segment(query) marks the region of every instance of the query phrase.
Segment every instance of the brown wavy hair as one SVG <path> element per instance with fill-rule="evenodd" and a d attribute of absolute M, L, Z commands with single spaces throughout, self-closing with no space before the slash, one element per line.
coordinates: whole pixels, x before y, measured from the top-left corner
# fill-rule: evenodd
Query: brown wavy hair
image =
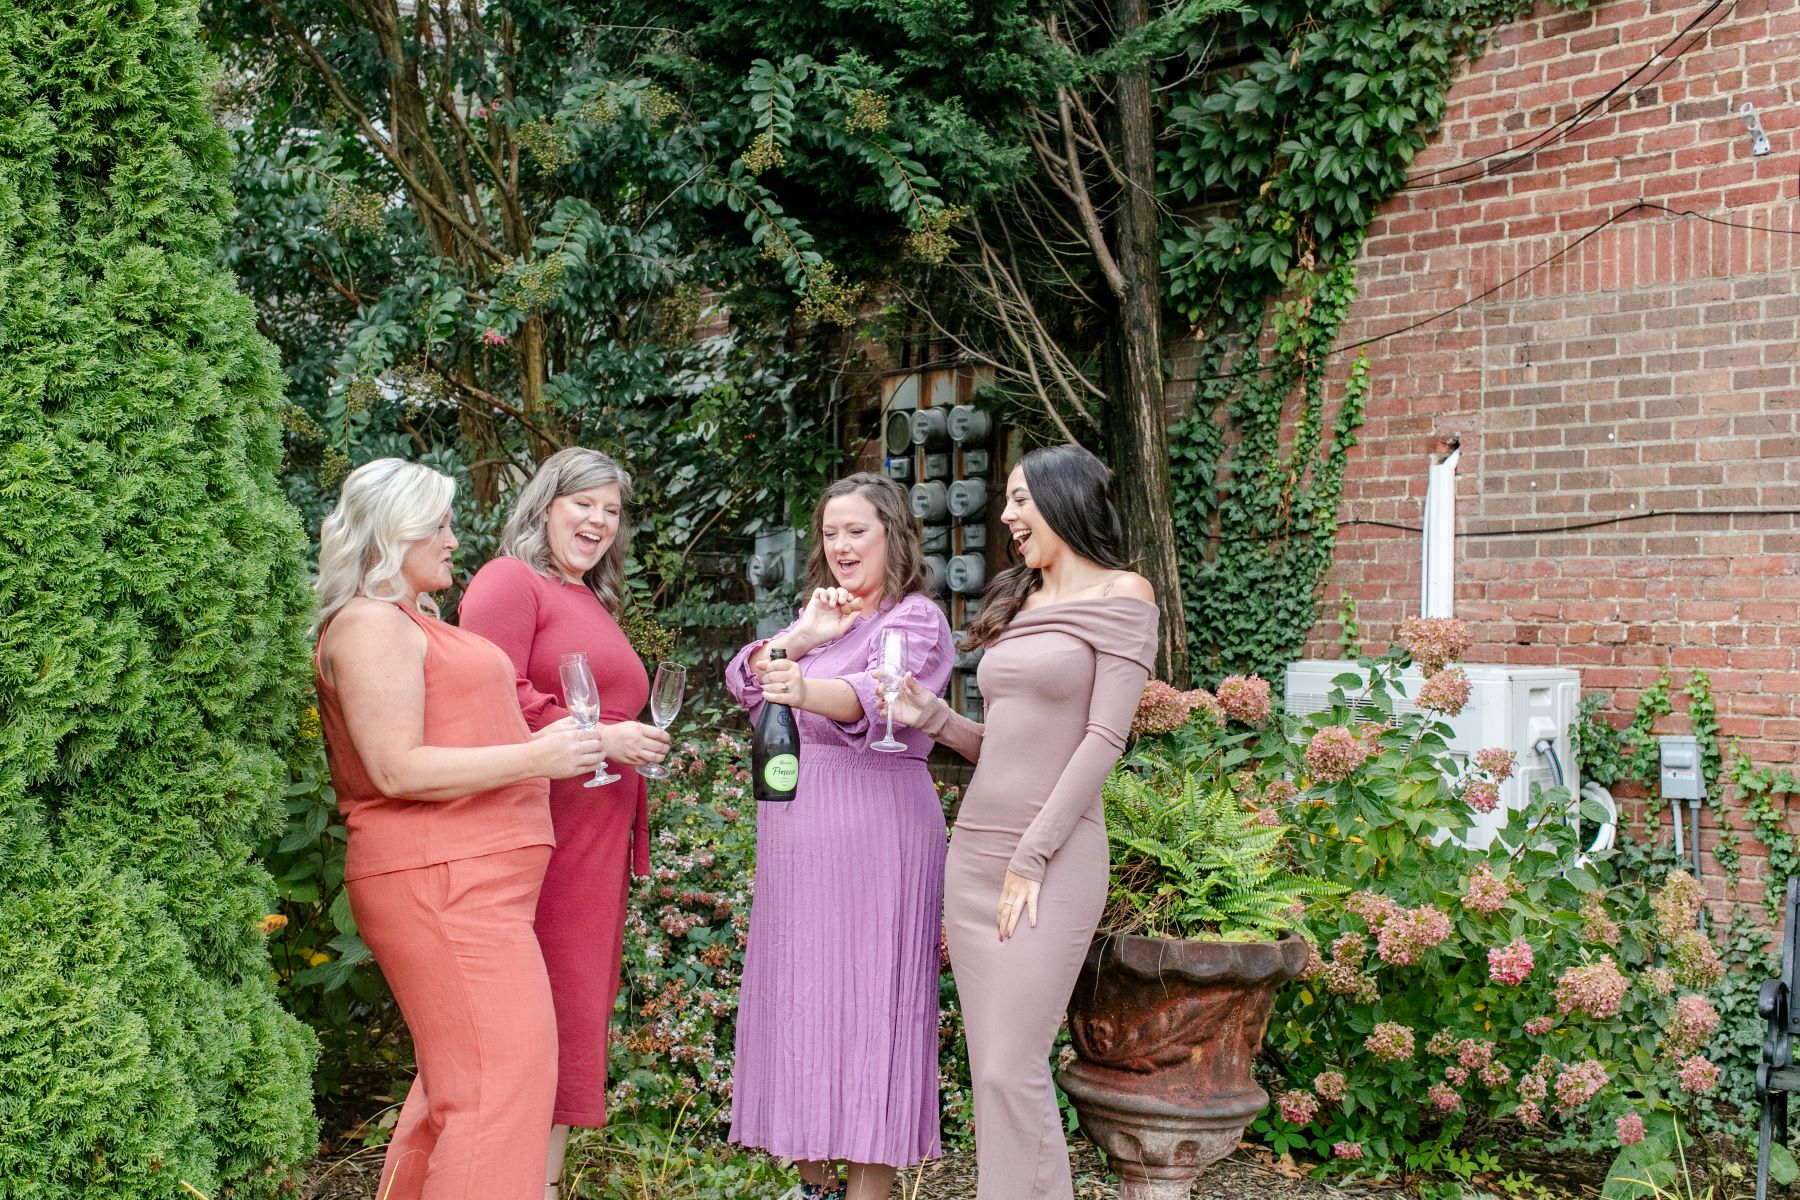
<path fill-rule="evenodd" d="M 1082 446 L 1069 443 L 1035 449 L 1019 460 L 1033 503 L 1048 526 L 1079 556 L 1108 569 L 1123 570 L 1130 566 L 1123 554 L 1122 524 L 1110 496 L 1111 470 Z M 1006 546 L 1014 563 L 995 577 L 985 589 L 979 614 L 969 627 L 959 649 L 972 650 L 994 642 L 1015 617 L 1028 597 L 1042 586 L 1042 572 L 1017 560 L 1017 545 L 1009 538 Z"/>
<path fill-rule="evenodd" d="M 805 591 L 808 596 L 815 589 L 838 586 L 826 557 L 822 534 L 824 508 L 831 500 L 855 494 L 864 497 L 875 510 L 886 535 L 886 557 L 882 599 L 884 607 L 926 587 L 927 577 L 924 562 L 921 524 L 912 511 L 907 492 L 886 475 L 860 471 L 828 485 L 815 504 L 810 521 L 811 550 L 806 563 Z"/>

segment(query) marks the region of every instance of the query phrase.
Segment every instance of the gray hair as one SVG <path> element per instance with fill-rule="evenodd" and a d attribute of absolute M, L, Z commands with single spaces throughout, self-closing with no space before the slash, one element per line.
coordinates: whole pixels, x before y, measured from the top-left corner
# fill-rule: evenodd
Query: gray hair
<path fill-rule="evenodd" d="M 499 552 L 523 561 L 548 578 L 559 578 L 548 545 L 546 533 L 549 507 L 558 497 L 609 485 L 618 486 L 622 505 L 628 505 L 632 496 L 631 477 L 613 458 L 599 451 L 572 446 L 546 458 L 518 495 L 500 540 Z M 622 610 L 624 569 L 630 534 L 628 515 L 622 511 L 617 535 L 599 561 L 583 577 L 583 581 L 610 612 L 617 616 Z"/>
<path fill-rule="evenodd" d="M 320 602 L 315 628 L 320 628 L 356 595 L 397 603 L 407 590 L 401 575 L 403 558 L 411 545 L 433 534 L 450 506 L 455 490 L 455 480 L 427 467 L 396 458 L 381 458 L 362 465 L 344 479 L 338 503 L 321 525 L 319 567 L 315 587 Z M 438 606 L 422 592 L 417 599 L 418 609 L 436 616 Z"/>

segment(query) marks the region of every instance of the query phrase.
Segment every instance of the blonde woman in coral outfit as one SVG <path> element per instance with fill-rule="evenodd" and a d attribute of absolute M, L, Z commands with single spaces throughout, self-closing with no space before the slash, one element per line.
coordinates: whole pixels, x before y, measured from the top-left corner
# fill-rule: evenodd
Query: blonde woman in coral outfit
<path fill-rule="evenodd" d="M 912 680 L 894 703 L 895 716 L 979 763 L 955 822 L 946 868 L 945 923 L 969 1044 L 979 1176 L 977 1200 L 1069 1200 L 1073 1194 L 1069 1159 L 1049 1064 L 1052 1044 L 1103 908 L 1108 886 L 1108 847 L 1099 790 L 1119 755 L 1156 654 L 1158 613 L 1149 582 L 1126 568 L 1107 469 L 1086 450 L 1067 444 L 1027 453 L 1008 480 L 1003 518 L 1021 562 L 996 577 L 964 645 L 987 648 L 977 671 L 988 716 L 984 725 L 971 722 Z"/>
<path fill-rule="evenodd" d="M 416 464 L 383 458 L 352 472 L 321 532 L 317 687 L 333 782 L 348 831 L 345 879 L 352 911 L 391 988 L 414 1041 L 418 1070 L 389 1145 L 377 1194 L 389 1200 L 540 1200 L 556 1083 L 557 1045 L 554 1009 L 532 917 L 553 841 L 546 780 L 590 772 L 601 759 L 601 736 L 564 721 L 531 734 L 516 700 L 514 665 L 495 644 L 438 620 L 429 593 L 449 586 L 456 539 L 450 527 L 451 479 Z"/>

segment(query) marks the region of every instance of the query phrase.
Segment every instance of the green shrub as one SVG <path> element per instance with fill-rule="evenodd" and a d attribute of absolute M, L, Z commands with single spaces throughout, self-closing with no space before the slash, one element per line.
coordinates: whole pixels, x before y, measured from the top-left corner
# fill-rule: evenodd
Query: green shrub
<path fill-rule="evenodd" d="M 209 75 L 190 3 L 29 0 L 0 9 L 0 475 L 0 917 L 0 1197 L 183 1196 L 182 1179 L 214 1197 L 274 1194 L 315 1141 L 306 1081 L 314 1043 L 274 1000 L 261 924 L 273 896 L 251 848 L 276 815 L 283 759 L 307 681 L 304 547 L 297 522 L 278 492 L 280 376 L 248 306 L 213 262 L 228 213 L 226 142 L 207 112 Z"/>
<path fill-rule="evenodd" d="M 1686 1109 L 1707 1094 L 1709 1069 L 1701 1057 L 1719 1022 L 1711 998 L 1723 972 L 1712 946 L 1694 925 L 1699 893 L 1687 875 L 1625 873 L 1618 850 L 1580 858 L 1564 789 L 1540 791 L 1485 850 L 1458 844 L 1473 809 L 1492 806 L 1497 778 L 1513 768 L 1507 754 L 1484 752 L 1465 765 L 1449 755 L 1445 721 L 1467 697 L 1456 668 L 1441 665 L 1453 630 L 1426 627 L 1414 641 L 1431 652 L 1433 674 L 1415 700 L 1425 711 L 1396 712 L 1407 651 L 1361 661 L 1372 681 L 1359 693 L 1342 680 L 1330 710 L 1303 718 L 1272 715 L 1260 680 L 1221 682 L 1218 696 L 1183 695 L 1187 720 L 1141 739 L 1129 763 L 1155 754 L 1289 826 L 1293 871 L 1358 889 L 1342 901 L 1313 902 L 1304 925 L 1318 952 L 1308 977 L 1280 992 L 1265 1055 L 1279 1101 L 1253 1128 L 1274 1147 L 1381 1169 L 1455 1170 L 1492 1141 L 1494 1117 L 1512 1118 L 1540 1137 L 1595 1150 L 1617 1144 L 1616 1118 Z"/>

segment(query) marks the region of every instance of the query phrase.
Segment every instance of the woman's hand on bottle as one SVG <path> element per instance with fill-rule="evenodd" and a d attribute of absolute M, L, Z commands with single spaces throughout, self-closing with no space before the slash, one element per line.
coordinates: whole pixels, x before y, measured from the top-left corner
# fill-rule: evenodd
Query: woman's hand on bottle
<path fill-rule="evenodd" d="M 668 734 L 656 726 L 634 721 L 625 721 L 599 727 L 604 739 L 605 752 L 609 762 L 637 766 L 663 762 L 670 748 L 671 740 Z"/>
<path fill-rule="evenodd" d="M 602 760 L 605 745 L 599 728 L 581 729 L 570 716 L 535 731 L 531 741 L 538 757 L 539 772 L 543 777 L 558 779 L 592 772 Z"/>
<path fill-rule="evenodd" d="M 925 688 L 908 672 L 903 677 L 899 692 L 891 702 L 879 690 L 877 696 L 878 708 L 881 716 L 886 717 L 891 707 L 894 722 L 918 729 L 940 699 Z"/>
<path fill-rule="evenodd" d="M 797 708 L 804 707 L 806 696 L 806 681 L 799 663 L 791 659 L 770 660 L 754 668 L 761 684 L 765 700 L 770 700 Z"/>
<path fill-rule="evenodd" d="M 814 589 L 798 623 L 790 633 L 807 647 L 797 652 L 790 650 L 790 658 L 798 658 L 812 648 L 838 637 L 846 631 L 862 611 L 863 601 L 845 589 L 840 587 Z"/>
<path fill-rule="evenodd" d="M 997 923 L 1000 939 L 1003 943 L 1015 933 L 1021 914 L 1025 915 L 1031 928 L 1036 926 L 1040 882 L 1027 879 L 1008 870 L 1005 874 L 997 912 Z"/>

